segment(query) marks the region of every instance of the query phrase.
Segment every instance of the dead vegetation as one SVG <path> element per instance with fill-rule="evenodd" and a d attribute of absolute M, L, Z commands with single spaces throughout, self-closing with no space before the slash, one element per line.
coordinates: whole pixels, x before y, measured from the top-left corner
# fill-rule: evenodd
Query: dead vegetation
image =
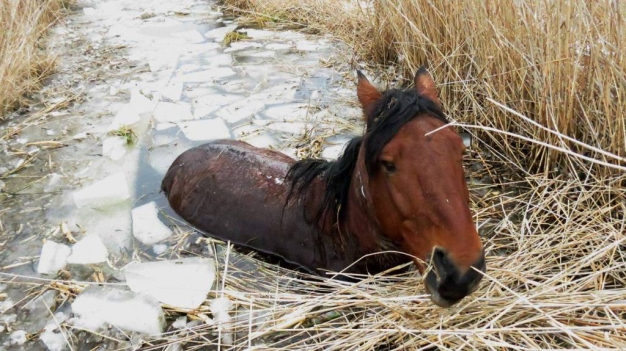
<path fill-rule="evenodd" d="M 40 88 L 43 79 L 50 74 L 54 66 L 54 58 L 48 56 L 42 47 L 41 38 L 50 25 L 56 21 L 60 9 L 70 2 L 66 0 L 24 0 L 22 1 L 0 1 L 0 121 L 4 114 L 23 104 L 27 95 Z"/>
<path fill-rule="evenodd" d="M 375 0 L 371 2 L 312 0 L 296 2 L 281 0 L 227 0 L 222 3 L 252 23 L 259 18 L 279 18 L 281 23 L 292 22 L 334 35 L 352 47 L 355 57 L 369 65 L 391 65 L 407 82 L 417 67 L 425 63 L 434 74 L 447 110 L 454 123 L 479 137 L 467 168 L 471 171 L 472 206 L 488 252 L 488 271 L 479 291 L 448 311 L 429 304 L 415 276 L 374 279 L 347 287 L 329 280 L 313 284 L 295 279 L 288 284 L 276 284 L 270 298 L 287 302 L 273 304 L 271 322 L 262 327 L 284 336 L 262 344 L 269 348 L 336 349 L 513 349 L 577 348 L 582 349 L 617 349 L 626 348 L 626 190 L 626 52 L 624 46 L 626 9 L 615 1 L 571 1 L 511 2 L 499 5 L 477 1 L 449 1 Z M 231 291 L 246 292 L 246 285 L 232 282 Z M 325 321 L 322 317 L 331 310 L 340 316 Z M 245 305 L 252 294 L 250 290 L 239 303 Z M 240 338 L 241 346 L 254 343 Z"/>

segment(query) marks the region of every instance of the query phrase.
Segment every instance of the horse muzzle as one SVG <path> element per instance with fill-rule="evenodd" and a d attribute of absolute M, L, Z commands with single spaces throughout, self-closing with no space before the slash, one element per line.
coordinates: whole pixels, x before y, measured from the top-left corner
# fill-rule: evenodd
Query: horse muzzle
<path fill-rule="evenodd" d="M 429 294 L 432 302 L 441 307 L 449 307 L 463 299 L 465 297 L 477 290 L 486 268 L 484 253 L 482 253 L 479 260 L 463 272 L 454 263 L 443 249 L 438 247 L 433 250 L 432 258 L 430 258 L 431 268 L 424 276 L 425 287 Z"/>

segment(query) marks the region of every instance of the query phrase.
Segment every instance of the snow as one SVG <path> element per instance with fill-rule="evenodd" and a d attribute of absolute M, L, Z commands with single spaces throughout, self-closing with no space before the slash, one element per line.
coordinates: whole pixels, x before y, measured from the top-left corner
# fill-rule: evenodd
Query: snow
<path fill-rule="evenodd" d="M 197 257 L 168 261 L 163 261 L 129 264 L 124 270 L 126 281 L 132 291 L 145 294 L 153 297 L 159 301 L 174 307 L 192 309 L 198 308 L 206 298 L 215 278 L 215 267 L 212 260 Z"/>
<path fill-rule="evenodd" d="M 109 176 L 88 186 L 84 187 L 80 190 L 73 192 L 73 199 L 77 207 L 103 207 L 113 205 L 124 201 L 130 198 L 128 187 L 124 173 L 119 172 Z"/>
<path fill-rule="evenodd" d="M 37 268 L 37 272 L 41 274 L 55 274 L 66 265 L 67 259 L 71 252 L 71 250 L 68 246 L 48 240 L 44 244 L 40 255 L 40 259 Z"/>
<path fill-rule="evenodd" d="M 155 202 L 151 202 L 138 207 L 137 207 L 132 210 L 132 224 L 133 236 L 142 243 L 148 245 L 154 244 L 166 239 L 172 235 L 172 230 L 160 221 L 158 217 L 158 210 Z"/>
<path fill-rule="evenodd" d="M 99 236 L 95 235 L 88 235 L 73 245 L 71 254 L 67 259 L 67 263 L 74 264 L 89 264 L 105 262 L 108 256 L 108 251 Z"/>
<path fill-rule="evenodd" d="M 91 330 L 95 330 L 107 323 L 124 330 L 154 335 L 162 333 L 165 326 L 165 319 L 164 314 L 158 302 L 150 296 L 103 286 L 91 285 L 78 295 L 72 305 L 72 310 L 76 317 L 74 322 L 75 326 Z"/>

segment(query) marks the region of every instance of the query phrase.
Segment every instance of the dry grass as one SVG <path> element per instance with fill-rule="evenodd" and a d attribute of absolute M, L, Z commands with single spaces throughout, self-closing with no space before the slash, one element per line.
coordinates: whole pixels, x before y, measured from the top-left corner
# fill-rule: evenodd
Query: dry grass
<path fill-rule="evenodd" d="M 226 277 L 225 293 L 241 306 L 271 313 L 267 323 L 242 322 L 238 348 L 257 345 L 258 349 L 337 349 L 362 350 L 385 349 L 508 349 L 521 350 L 550 349 L 626 349 L 626 153 L 626 53 L 624 46 L 626 9 L 615 1 L 512 1 L 498 6 L 482 1 L 455 1 L 373 0 L 368 7 L 353 1 L 311 0 L 297 2 L 281 0 L 226 0 L 249 23 L 259 18 L 279 18 L 282 24 L 290 21 L 341 37 L 360 58 L 370 63 L 395 65 L 408 79 L 419 65 L 427 64 L 439 85 L 443 101 L 453 121 L 478 136 L 480 149 L 467 168 L 487 175 L 472 174 L 472 206 L 486 243 L 488 273 L 478 291 L 451 309 L 439 309 L 429 302 L 415 276 L 376 278 L 352 285 L 331 281 L 313 281 L 287 277 L 280 270 L 267 266 L 255 276 Z M 214 329 L 205 327 L 197 332 L 215 342 Z M 191 345 L 208 344 L 196 335 L 187 334 Z M 250 282 L 267 281 L 266 291 Z"/>
<path fill-rule="evenodd" d="M 54 60 L 48 57 L 41 46 L 42 36 L 49 26 L 54 23 L 61 8 L 67 4 L 68 0 L 22 0 L 18 1 L 0 1 L 0 121 L 5 113 L 23 104 L 26 95 L 40 88 L 41 82 L 51 71 L 54 66 Z"/>
<path fill-rule="evenodd" d="M 309 0 L 296 2 L 287 0 L 225 0 L 225 5 L 233 7 L 248 18 L 278 18 L 306 25 L 341 38 L 363 59 L 385 64 L 396 64 L 407 79 L 421 64 L 427 64 L 438 82 L 444 104 L 456 119 L 530 137 L 614 164 L 626 165 L 626 55 L 623 39 L 626 35 L 626 6 L 619 7 L 617 1 L 511 1 L 497 5 L 478 0 L 466 1 L 435 0 L 431 1 L 397 0 L 375 0 L 366 5 L 355 1 Z M 562 154 L 540 145 L 526 143 L 511 137 L 491 133 L 482 135 L 488 141 L 503 145 L 515 160 L 529 169 L 546 172 L 579 173 Z M 614 159 L 589 150 L 582 150 L 576 145 L 514 116 L 492 103 L 488 99 L 502 103 L 544 126 L 619 156 Z"/>

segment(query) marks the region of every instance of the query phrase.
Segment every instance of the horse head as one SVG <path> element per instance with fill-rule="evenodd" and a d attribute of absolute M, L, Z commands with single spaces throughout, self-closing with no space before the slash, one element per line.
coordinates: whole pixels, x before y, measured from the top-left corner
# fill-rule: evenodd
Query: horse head
<path fill-rule="evenodd" d="M 450 306 L 476 290 L 486 268 L 483 247 L 474 224 L 469 206 L 469 194 L 462 164 L 465 147 L 459 134 L 448 123 L 443 112 L 434 81 L 425 68 L 420 68 L 414 77 L 415 88 L 406 90 L 391 89 L 381 94 L 359 71 L 357 94 L 363 109 L 367 127 L 361 148 L 362 162 L 357 163 L 357 171 L 364 174 L 363 195 L 369 199 L 382 234 L 412 256 L 424 279 L 425 286 L 435 304 L 444 307 Z"/>

